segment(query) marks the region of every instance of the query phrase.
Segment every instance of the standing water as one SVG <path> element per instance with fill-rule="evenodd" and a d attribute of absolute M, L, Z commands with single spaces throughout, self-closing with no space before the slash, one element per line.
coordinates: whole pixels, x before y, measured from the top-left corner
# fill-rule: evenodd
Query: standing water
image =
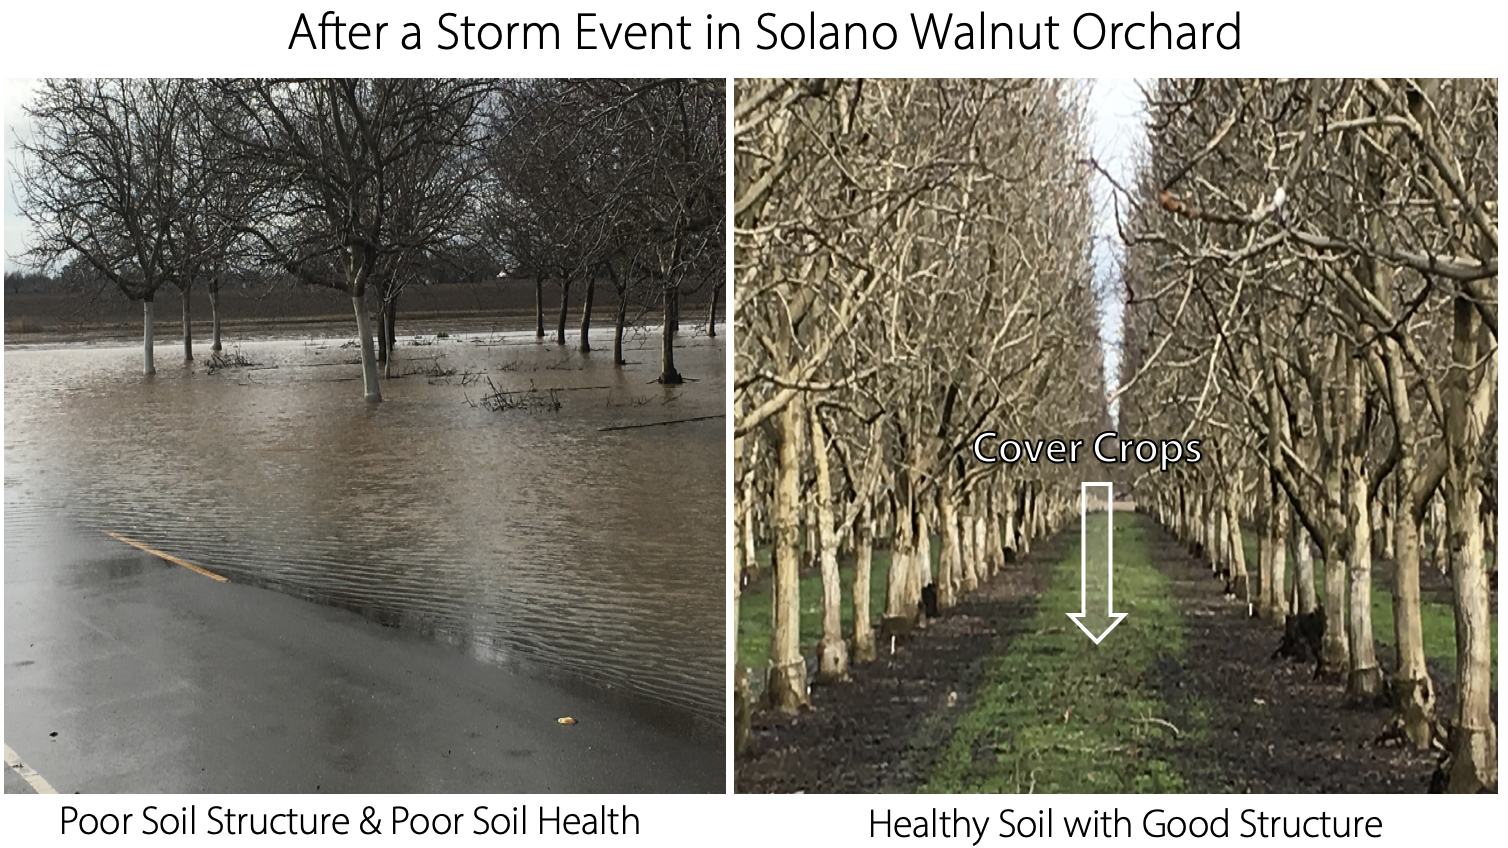
<path fill-rule="evenodd" d="M 613 367 L 609 334 L 590 355 L 533 340 L 533 333 L 399 339 L 396 378 L 382 381 L 383 404 L 364 403 L 355 344 L 342 340 L 244 342 L 234 349 L 242 364 L 222 369 L 171 364 L 180 348 L 161 346 L 156 377 L 142 376 L 140 347 L 46 346 L 5 352 L 5 531 L 8 542 L 49 532 L 60 516 L 91 531 L 118 533 L 232 579 L 359 612 L 374 621 L 427 635 L 491 663 L 621 696 L 624 702 L 720 738 L 724 708 L 724 340 L 684 334 L 675 356 L 686 385 L 658 386 L 659 333 L 652 331 L 629 344 L 627 369 Z M 517 407 L 491 412 L 480 404 L 495 388 L 512 392 Z"/>

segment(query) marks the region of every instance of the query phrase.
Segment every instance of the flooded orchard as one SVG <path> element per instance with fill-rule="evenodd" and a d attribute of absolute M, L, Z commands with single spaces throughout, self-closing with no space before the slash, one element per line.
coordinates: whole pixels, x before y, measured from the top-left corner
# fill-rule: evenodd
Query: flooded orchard
<path fill-rule="evenodd" d="M 53 543 L 61 521 L 89 532 L 120 534 L 229 578 L 357 612 L 383 625 L 425 634 L 483 661 L 609 695 L 633 708 L 720 739 L 724 709 L 724 347 L 722 339 L 683 332 L 675 354 L 686 385 L 658 386 L 659 332 L 646 331 L 627 342 L 628 369 L 613 367 L 611 334 L 594 335 L 591 355 L 534 340 L 533 332 L 399 339 L 396 378 L 382 381 L 383 404 L 363 403 L 358 352 L 347 339 L 247 341 L 225 351 L 243 359 L 239 367 L 216 369 L 173 362 L 180 348 L 159 344 L 156 377 L 142 377 L 140 346 L 33 346 L 5 353 L 5 534 L 7 555 Z M 511 392 L 519 407 L 491 412 L 480 403 L 494 388 Z"/>

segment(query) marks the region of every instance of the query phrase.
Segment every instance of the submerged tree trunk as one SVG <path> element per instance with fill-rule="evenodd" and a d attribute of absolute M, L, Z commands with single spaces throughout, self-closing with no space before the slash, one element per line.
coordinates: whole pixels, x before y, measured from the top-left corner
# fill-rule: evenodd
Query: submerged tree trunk
<path fill-rule="evenodd" d="M 360 295 L 353 295 L 352 300 L 357 322 L 366 402 L 374 403 L 382 402 L 370 319 L 364 305 L 364 298 Z"/>
<path fill-rule="evenodd" d="M 221 326 L 219 306 L 219 279 L 214 279 L 210 281 L 209 297 L 212 313 L 212 351 L 217 353 L 222 350 L 221 337 Z"/>
<path fill-rule="evenodd" d="M 185 286 L 181 291 L 182 313 L 182 331 L 184 350 L 184 359 L 189 362 L 193 361 L 193 349 L 191 316 L 190 295 L 191 289 Z"/>
<path fill-rule="evenodd" d="M 683 384 L 683 376 L 675 369 L 674 358 L 674 336 L 675 330 L 672 321 L 672 312 L 675 288 L 670 286 L 665 293 L 665 321 L 662 332 L 662 372 L 658 381 L 662 384 Z"/>
<path fill-rule="evenodd" d="M 557 344 L 562 346 L 566 345 L 566 328 L 568 316 L 569 292 L 571 281 L 567 278 L 561 281 L 561 299 L 556 338 Z"/>
<path fill-rule="evenodd" d="M 627 298 L 626 290 L 619 289 L 619 303 L 616 318 L 614 340 L 614 364 L 618 366 L 626 364 L 623 354 L 623 339 L 626 320 Z"/>
<path fill-rule="evenodd" d="M 143 317 L 144 327 L 143 331 L 144 349 L 144 375 L 155 375 L 155 369 L 153 353 L 154 315 L 154 301 L 149 298 L 143 301 Z"/>
<path fill-rule="evenodd" d="M 587 281 L 582 312 L 581 332 L 579 346 L 579 350 L 584 353 L 590 351 L 589 336 L 593 305 L 595 285 L 595 276 L 589 276 Z"/>
<path fill-rule="evenodd" d="M 388 351 L 388 377 L 393 376 L 393 361 L 396 357 L 396 327 L 397 293 L 387 302 L 387 306 L 383 331 L 387 341 Z"/>
<path fill-rule="evenodd" d="M 376 354 L 376 361 L 380 364 L 386 364 L 388 359 L 388 348 L 386 327 L 387 323 L 386 318 L 387 305 L 385 301 L 380 305 L 377 315 Z"/>
<path fill-rule="evenodd" d="M 545 328 L 544 324 L 542 294 L 544 281 L 542 276 L 536 276 L 534 281 L 535 283 L 536 307 L 536 339 L 543 339 L 545 336 Z"/>

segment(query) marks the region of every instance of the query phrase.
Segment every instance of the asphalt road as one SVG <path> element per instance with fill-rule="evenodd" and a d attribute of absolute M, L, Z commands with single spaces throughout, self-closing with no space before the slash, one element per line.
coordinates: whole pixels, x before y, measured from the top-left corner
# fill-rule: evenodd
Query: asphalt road
<path fill-rule="evenodd" d="M 723 741 L 690 739 L 587 693 L 473 659 L 456 649 L 414 634 L 373 624 L 356 614 L 263 589 L 213 580 L 93 531 L 33 517 L 20 527 L 7 513 L 5 545 L 5 744 L 59 792 L 193 792 L 723 792 Z M 5 792 L 31 789 L 6 767 Z M 569 727 L 556 722 L 562 715 L 579 719 Z"/>

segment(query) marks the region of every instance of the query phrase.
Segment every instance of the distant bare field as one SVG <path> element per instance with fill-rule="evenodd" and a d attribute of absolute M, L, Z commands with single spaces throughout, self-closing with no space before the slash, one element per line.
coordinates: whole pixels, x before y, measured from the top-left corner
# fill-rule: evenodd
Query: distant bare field
<path fill-rule="evenodd" d="M 6 344 L 138 337 L 141 333 L 142 307 L 110 289 L 97 292 L 23 293 L 5 295 L 4 327 Z M 532 280 L 504 280 L 416 287 L 406 290 L 398 303 L 398 333 L 431 332 L 441 329 L 520 329 L 533 325 L 534 291 Z M 239 335 L 276 336 L 305 334 L 317 326 L 350 324 L 354 329 L 350 299 L 342 292 L 308 287 L 282 287 L 223 288 L 220 297 L 222 332 L 229 339 Z M 159 293 L 156 302 L 156 328 L 158 335 L 175 336 L 181 326 L 181 300 L 176 290 Z M 210 301 L 205 291 L 197 290 L 190 296 L 194 338 L 207 344 L 211 331 Z M 616 313 L 617 299 L 611 288 L 599 285 L 594 297 L 594 325 L 610 325 Z M 692 325 L 706 318 L 707 292 L 683 296 L 683 320 Z M 546 328 L 552 331 L 559 312 L 560 286 L 547 283 L 543 292 Z M 569 331 L 573 336 L 579 329 L 582 286 L 572 286 Z M 631 301 L 629 311 L 630 321 L 644 308 Z"/>

